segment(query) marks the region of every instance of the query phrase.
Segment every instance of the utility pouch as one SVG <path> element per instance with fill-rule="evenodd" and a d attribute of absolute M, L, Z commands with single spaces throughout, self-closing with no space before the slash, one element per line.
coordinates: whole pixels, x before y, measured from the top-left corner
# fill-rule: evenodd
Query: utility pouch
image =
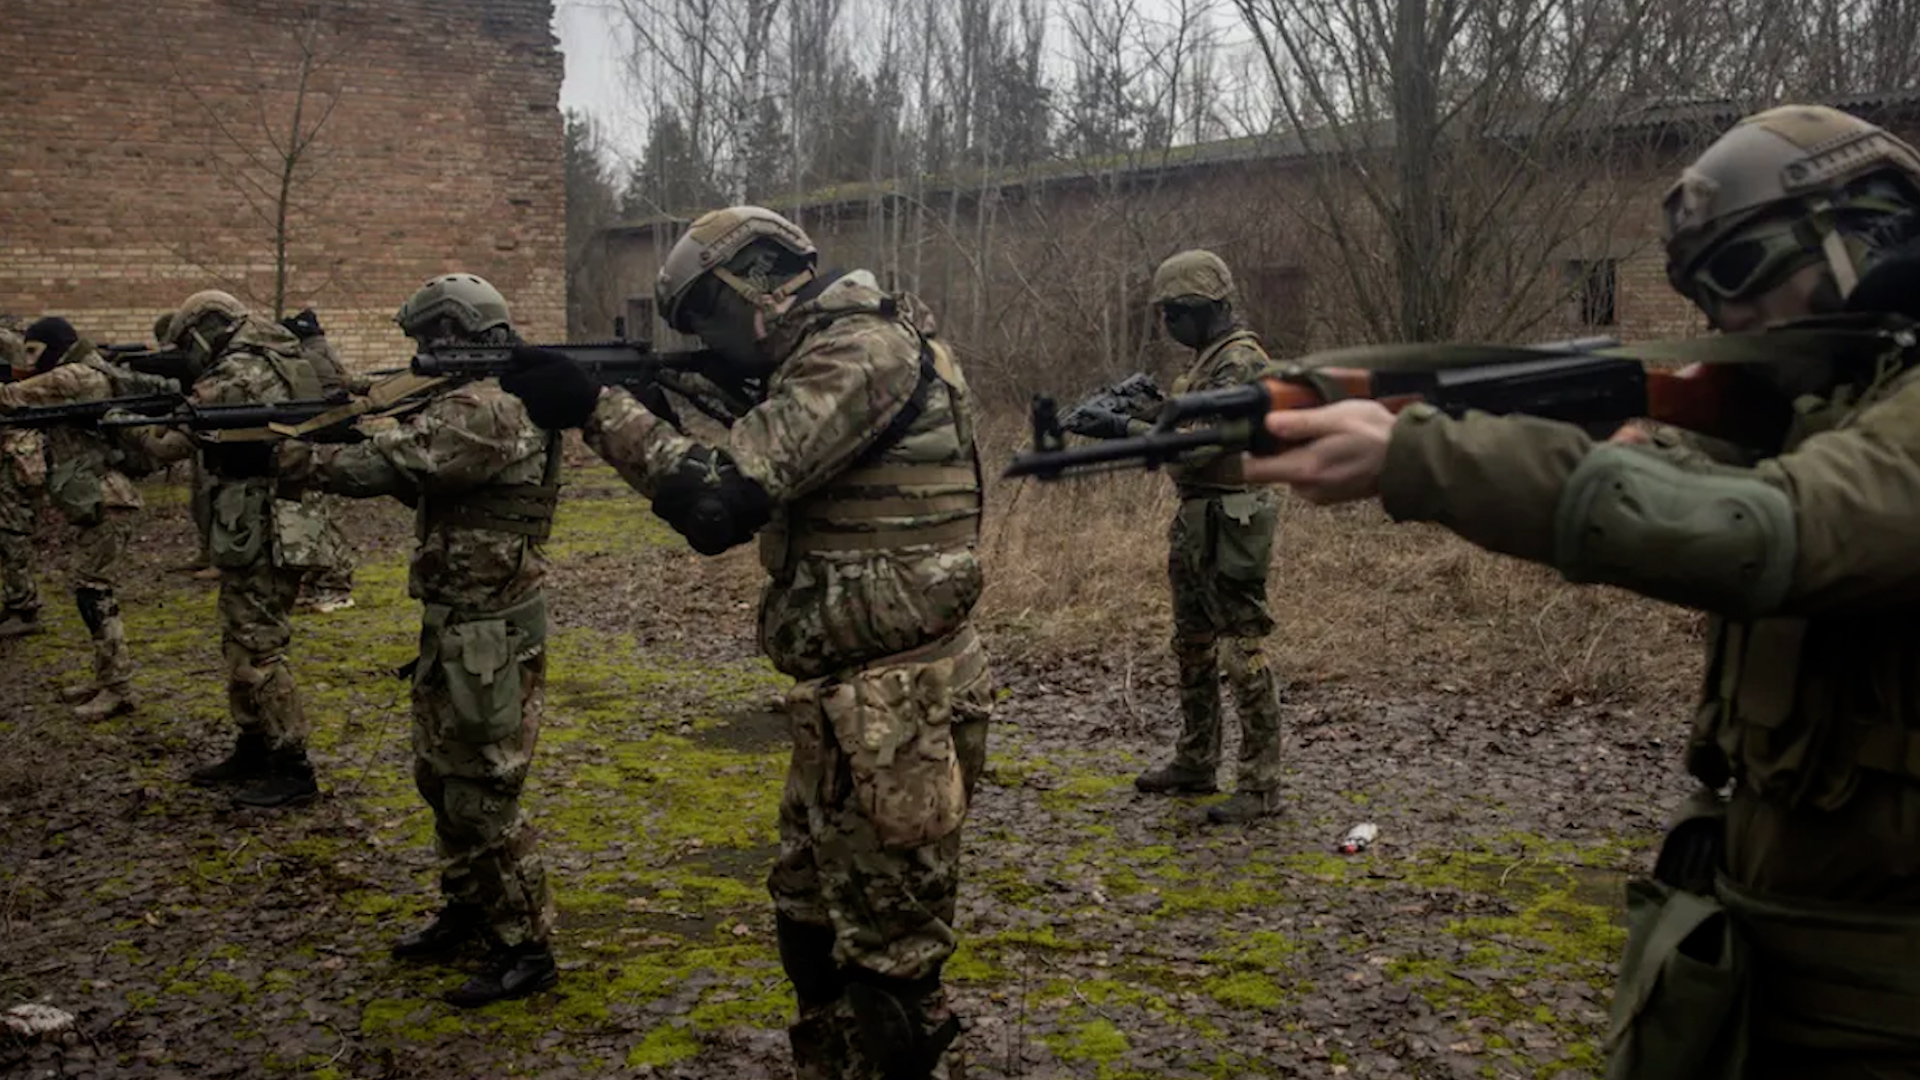
<path fill-rule="evenodd" d="M 983 666 L 977 672 L 963 670 L 966 652 L 927 661 L 874 665 L 818 687 L 818 709 L 849 766 L 855 803 L 872 824 L 879 841 L 887 847 L 917 847 L 937 841 L 961 827 L 967 808 L 966 790 L 952 731 L 955 703 L 966 677 L 986 678 Z"/>
<path fill-rule="evenodd" d="M 1746 948 L 1729 914 L 1715 897 L 1684 891 L 1652 879 L 1635 879 L 1627 886 L 1629 934 L 1613 1005 L 1607 1041 L 1607 1080 L 1737 1080 L 1742 1074 L 1747 1041 Z"/>
<path fill-rule="evenodd" d="M 209 538 L 209 559 L 215 566 L 228 569 L 239 569 L 251 566 L 269 554 L 273 521 L 271 512 L 272 486 L 270 482 L 259 480 L 226 481 L 217 485 L 212 493 Z"/>
<path fill-rule="evenodd" d="M 79 460 L 68 458 L 55 459 L 47 474 L 47 489 L 50 500 L 73 525 L 84 527 L 98 525 L 104 518 L 104 504 L 102 484 L 98 473 Z"/>
<path fill-rule="evenodd" d="M 544 644 L 545 614 L 543 597 L 538 596 L 504 611 L 481 617 L 458 617 L 443 605 L 429 605 L 422 633 L 422 656 L 425 661 L 415 668 L 416 686 L 437 676 L 443 684 L 455 719 L 454 736 L 461 741 L 479 746 L 502 741 L 520 732 L 523 721 L 524 662 L 537 655 Z"/>
<path fill-rule="evenodd" d="M 1271 499 L 1255 492 L 1236 492 L 1219 496 L 1217 500 L 1219 518 L 1213 522 L 1214 558 L 1216 569 L 1221 575 L 1240 580 L 1259 580 L 1266 576 L 1270 564 L 1275 521 L 1277 511 Z"/>

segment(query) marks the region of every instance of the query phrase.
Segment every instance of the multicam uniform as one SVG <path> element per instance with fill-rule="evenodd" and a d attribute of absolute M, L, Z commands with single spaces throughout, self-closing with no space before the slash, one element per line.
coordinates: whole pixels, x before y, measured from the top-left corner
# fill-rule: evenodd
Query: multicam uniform
<path fill-rule="evenodd" d="M 1178 666 L 1183 725 L 1173 767 L 1212 777 L 1223 747 L 1219 663 L 1223 660 L 1242 729 L 1236 790 L 1251 793 L 1271 792 L 1281 784 L 1280 721 L 1277 691 L 1261 643 L 1275 628 L 1267 609 L 1266 585 L 1277 518 L 1277 499 L 1270 489 L 1220 482 L 1205 465 L 1169 469 L 1181 503 L 1169 527 L 1169 568 L 1174 624 L 1173 646 Z M 1172 384 L 1174 394 L 1226 388 L 1249 382 L 1271 362 L 1253 332 L 1237 329 L 1200 350 L 1193 365 Z"/>
<path fill-rule="evenodd" d="M 306 569 L 304 585 L 315 601 L 339 600 L 351 597 L 354 568 L 354 553 L 338 526 L 336 501 L 321 491 L 302 494 L 299 513 L 287 515 L 280 538 L 284 548 L 283 563 Z M 322 394 L 329 395 L 344 392 L 346 384 L 342 365 L 323 333 L 300 339 L 300 351 L 313 370 Z"/>
<path fill-rule="evenodd" d="M 546 665 L 544 580 L 548 566 L 540 544 L 551 528 L 560 442 L 529 423 L 522 403 L 489 380 L 438 391 L 423 408 L 358 444 L 314 446 L 309 469 L 282 474 L 348 497 L 394 496 L 416 507 L 416 543 L 408 590 L 426 606 L 411 696 L 415 783 L 434 814 L 443 893 L 449 901 L 479 909 L 497 940 L 509 947 L 546 941 L 554 913 L 534 831 L 525 821 L 519 799 L 530 767 L 541 722 Z"/>
<path fill-rule="evenodd" d="M 211 481 L 210 556 L 221 572 L 219 604 L 230 713 L 243 734 L 259 733 L 271 751 L 304 751 L 308 725 L 285 653 L 292 637 L 288 612 L 297 592 L 301 570 L 284 565 L 277 531 L 298 503 L 275 498 L 272 442 L 208 443 L 198 446 Z M 318 397 L 319 387 L 292 334 L 270 321 L 245 316 L 220 354 L 191 388 L 189 399 L 203 405 L 267 404 Z M 185 459 L 197 446 L 188 431 L 131 427 L 150 455 L 160 462 Z"/>
<path fill-rule="evenodd" d="M 38 431 L 0 428 L 0 621 L 15 617 L 29 624 L 35 620 L 41 604 L 35 574 L 37 563 L 32 539 L 35 526 L 34 493 L 45 485 L 45 467 L 42 437 Z M 24 353 L 24 338 L 12 325 L 0 324 L 0 369 L 0 381 L 7 380 Z"/>
<path fill-rule="evenodd" d="M 128 699 L 133 668 L 114 591 L 117 566 L 125 556 L 135 513 L 144 506 L 140 495 L 122 468 L 123 454 L 105 433 L 87 426 L 63 425 L 46 430 L 49 466 L 46 485 L 50 500 L 79 531 L 72 591 L 93 642 L 94 687 Z M 106 361 L 84 337 L 73 345 L 50 371 L 0 388 L 0 410 L 50 406 L 172 390 L 173 382 L 132 372 Z"/>
<path fill-rule="evenodd" d="M 864 271 L 803 288 L 794 307 L 771 320 L 767 354 L 784 358 L 770 379 L 766 399 L 738 421 L 718 453 L 677 432 L 621 391 L 606 392 L 584 430 L 588 443 L 647 496 L 688 463 L 724 457 L 765 491 L 776 509 L 760 540 L 769 581 L 760 606 L 759 637 L 774 666 L 799 680 L 787 701 L 794 747 L 780 817 L 781 852 L 768 882 L 781 923 L 781 955 L 798 994 L 800 1014 L 791 1036 L 801 1078 L 880 1076 L 859 1042 L 852 1001 L 868 987 L 880 987 L 907 1007 L 923 1036 L 949 1020 L 939 969 L 953 950 L 961 823 L 985 756 L 991 698 L 987 656 L 968 619 L 983 584 L 975 549 L 981 497 L 965 381 L 947 349 L 930 338 L 931 322 L 908 298 L 886 297 Z"/>

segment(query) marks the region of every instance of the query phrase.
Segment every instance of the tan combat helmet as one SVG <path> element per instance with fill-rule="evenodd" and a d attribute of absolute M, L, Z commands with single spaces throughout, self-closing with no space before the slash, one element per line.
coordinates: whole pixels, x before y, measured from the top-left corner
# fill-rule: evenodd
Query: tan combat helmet
<path fill-rule="evenodd" d="M 248 316 L 250 312 L 244 304 L 229 293 L 218 290 L 203 290 L 188 297 L 170 319 L 161 343 L 167 345 L 183 345 L 187 336 L 209 315 L 218 315 L 230 324 Z"/>
<path fill-rule="evenodd" d="M 1769 288 L 1790 272 L 1825 259 L 1843 299 L 1858 281 L 1857 256 L 1837 227 L 1839 213 L 1897 213 L 1905 209 L 1898 184 L 1905 182 L 1907 200 L 1920 193 L 1920 153 L 1885 130 L 1840 110 L 1823 106 L 1784 105 L 1747 117 L 1713 143 L 1670 188 L 1664 200 L 1663 238 L 1668 251 L 1668 276 L 1675 289 L 1704 307 L 1718 300 L 1741 300 Z M 1889 182 L 1868 182 L 1879 175 Z"/>
<path fill-rule="evenodd" d="M 1235 291 L 1231 274 L 1225 262 L 1207 250 L 1186 250 L 1169 257 L 1159 265 L 1153 276 L 1150 303 L 1165 304 L 1187 298 L 1198 298 L 1211 301 L 1227 301 Z"/>
<path fill-rule="evenodd" d="M 805 232 L 786 218 L 762 207 L 741 205 L 708 212 L 697 218 L 669 252 L 656 281 L 655 294 L 660 317 L 672 328 L 684 333 L 692 332 L 686 320 L 686 301 L 696 283 L 710 273 L 760 309 L 775 305 L 812 280 L 818 250 Z M 728 269 L 726 263 L 756 240 L 766 240 L 805 260 L 808 270 L 778 282 L 758 273 L 742 276 Z"/>
<path fill-rule="evenodd" d="M 158 343 L 164 346 L 169 340 L 170 329 L 173 318 L 173 312 L 166 312 L 156 317 L 152 330 L 153 339 Z"/>
<path fill-rule="evenodd" d="M 504 296 L 485 279 L 466 273 L 451 273 L 431 279 L 406 300 L 395 315 L 394 320 L 408 336 L 418 338 L 430 332 L 439 318 L 449 318 L 466 335 L 477 338 L 493 328 L 510 328 L 510 310 Z"/>

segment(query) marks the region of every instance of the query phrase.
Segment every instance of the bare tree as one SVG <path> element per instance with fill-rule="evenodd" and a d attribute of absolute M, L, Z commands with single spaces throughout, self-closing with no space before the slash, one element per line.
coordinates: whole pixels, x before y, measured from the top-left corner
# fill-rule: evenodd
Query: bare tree
<path fill-rule="evenodd" d="M 208 124 L 209 162 L 216 182 L 236 195 L 272 253 L 270 283 L 259 287 L 246 260 L 231 264 L 210 257 L 196 238 L 175 243 L 176 253 L 213 276 L 239 295 L 281 317 L 288 306 L 296 267 L 292 252 L 304 227 L 320 210 L 338 183 L 325 176 L 329 158 L 322 138 L 344 91 L 326 72 L 353 44 L 328 24 L 320 5 L 307 6 L 270 57 L 254 46 L 246 46 L 245 70 L 269 72 L 290 68 L 291 78 L 283 85 L 263 80 L 253 98 L 254 113 L 244 118 L 206 93 L 184 65 L 192 59 L 170 48 L 175 84 L 192 100 Z M 301 295 L 310 295 L 332 283 L 330 267 L 323 279 L 302 281 Z"/>

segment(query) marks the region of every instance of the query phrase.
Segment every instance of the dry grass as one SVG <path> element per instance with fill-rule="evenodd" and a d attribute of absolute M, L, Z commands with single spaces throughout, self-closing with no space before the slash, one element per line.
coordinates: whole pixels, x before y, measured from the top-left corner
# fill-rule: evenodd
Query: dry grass
<path fill-rule="evenodd" d="M 1550 570 L 1485 553 L 1437 528 L 1393 524 L 1372 505 L 1325 510 L 1288 497 L 1283 509 L 1269 591 L 1279 629 L 1268 648 L 1283 673 L 1294 680 L 1356 679 L 1401 690 L 1443 687 L 1536 704 L 1598 699 L 1637 705 L 1684 696 L 1697 676 L 1702 620 L 1697 614 L 1614 590 L 1569 586 Z M 982 553 L 989 577 L 981 618 L 1010 647 L 1044 656 L 1106 645 L 1162 651 L 1170 630 L 1165 533 L 1175 503 L 1166 477 L 1133 472 L 1049 485 L 1031 480 L 991 483 Z M 1016 427 L 1004 418 L 990 418 L 981 435 L 989 471 L 996 471 L 1018 442 Z"/>

